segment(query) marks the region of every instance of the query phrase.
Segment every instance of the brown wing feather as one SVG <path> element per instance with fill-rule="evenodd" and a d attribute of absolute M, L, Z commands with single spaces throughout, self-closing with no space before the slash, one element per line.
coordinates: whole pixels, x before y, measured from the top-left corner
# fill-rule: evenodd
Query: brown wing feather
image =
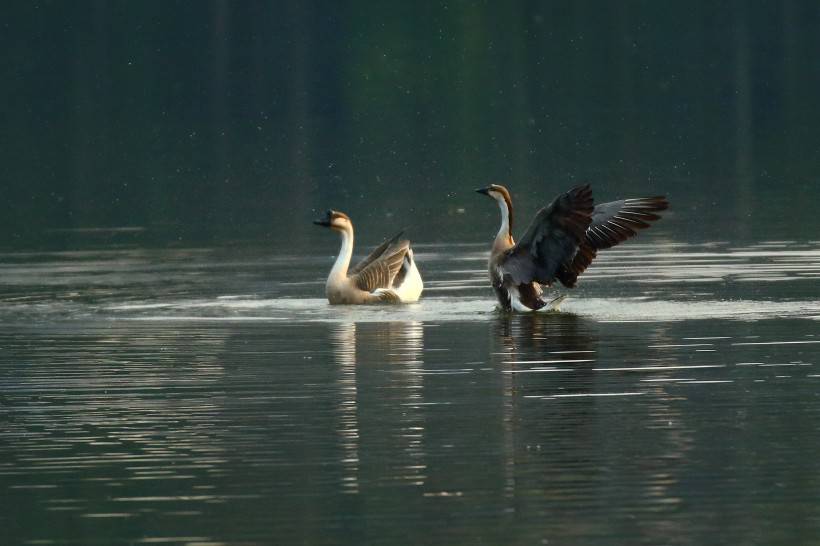
<path fill-rule="evenodd" d="M 348 274 L 353 275 L 362 270 L 379 257 L 392 245 L 398 242 L 404 230 L 402 230 L 392 237 L 386 240 L 379 245 L 366 257 L 359 262 L 349 270 Z"/>
<path fill-rule="evenodd" d="M 509 278 L 517 285 L 536 281 L 542 284 L 550 284 L 555 280 L 558 269 L 565 263 L 574 257 L 590 223 L 593 210 L 593 200 L 589 184 L 575 188 L 559 196 L 548 206 L 540 210 L 517 245 L 500 257 L 498 265 L 505 278 Z"/>
<path fill-rule="evenodd" d="M 372 261 L 365 267 L 355 274 L 350 276 L 356 286 L 361 290 L 371 292 L 379 288 L 388 288 L 401 267 L 403 261 L 409 247 L 409 241 L 405 240 L 397 243 L 384 251 L 382 255 Z"/>
<path fill-rule="evenodd" d="M 652 222 L 659 220 L 661 216 L 656 213 L 667 209 L 669 204 L 664 195 L 646 198 L 628 199 L 600 204 L 596 206 L 592 215 L 592 221 L 588 228 L 576 254 L 571 261 L 563 264 L 557 273 L 558 280 L 567 287 L 571 288 L 576 284 L 578 276 L 586 270 L 597 255 L 598 250 L 608 249 L 637 235 L 638 231 L 650 227 Z"/>

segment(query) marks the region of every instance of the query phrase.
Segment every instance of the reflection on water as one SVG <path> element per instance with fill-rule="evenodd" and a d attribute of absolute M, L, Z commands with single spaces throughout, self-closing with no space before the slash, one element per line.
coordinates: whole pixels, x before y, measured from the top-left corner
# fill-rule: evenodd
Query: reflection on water
<path fill-rule="evenodd" d="M 339 440 L 343 453 L 341 461 L 344 469 L 344 473 L 342 486 L 345 492 L 359 493 L 359 434 L 357 396 L 356 365 L 356 323 L 340 323 L 331 329 L 331 339 L 339 372 L 338 386 L 339 390 L 339 403 L 338 407 L 339 421 L 338 428 Z"/>
<path fill-rule="evenodd" d="M 711 250 L 659 243 L 638 278 L 629 277 L 638 256 L 613 253 L 567 303 L 568 313 L 499 315 L 483 282 L 483 253 L 471 248 L 448 254 L 422 250 L 427 278 L 447 280 L 416 306 L 367 308 L 331 307 L 314 295 L 323 282 L 311 258 L 282 260 L 221 250 L 183 251 L 178 262 L 163 251 L 134 258 L 123 250 L 75 255 L 6 255 L 2 268 L 11 281 L 0 288 L 0 523 L 2 544 L 86 544 L 92 535 L 100 543 L 260 544 L 281 543 L 669 543 L 767 543 L 810 543 L 820 530 L 816 493 L 820 486 L 816 425 L 810 417 L 818 412 L 817 305 L 807 274 L 817 268 L 816 246 L 804 244 L 802 258 L 777 244 L 749 247 L 726 257 L 726 275 L 719 273 L 720 244 Z M 116 273 L 119 259 L 138 259 L 142 273 Z M 706 253 L 714 265 L 704 274 L 693 255 Z M 750 284 L 740 271 L 783 281 Z M 720 541 L 711 521 L 721 515 Z M 701 282 L 695 272 L 720 280 Z"/>
<path fill-rule="evenodd" d="M 370 481 L 398 480 L 414 485 L 423 485 L 425 468 L 423 447 L 424 425 L 420 410 L 425 404 L 423 397 L 423 330 L 421 322 L 389 322 L 376 325 L 349 323 L 331 325 L 331 340 L 339 373 L 339 433 L 345 471 L 343 487 L 351 493 L 359 493 L 359 464 L 362 457 L 368 458 L 376 451 L 384 449 L 378 445 L 386 442 L 391 451 L 382 454 L 388 468 L 383 476 L 367 476 Z M 384 439 L 381 425 L 387 418 L 391 423 L 391 433 Z M 367 387 L 360 396 L 360 383 Z M 365 347 L 361 354 L 357 353 L 357 346 Z M 360 454 L 364 445 L 366 454 Z M 373 427 L 374 416 L 378 418 Z"/>
<path fill-rule="evenodd" d="M 635 382 L 600 374 L 603 365 L 610 361 L 610 341 L 599 339 L 600 331 L 590 322 L 572 314 L 551 314 L 531 317 L 517 316 L 500 319 L 495 326 L 501 346 L 497 354 L 505 380 L 505 423 L 518 423 L 510 427 L 515 447 L 509 450 L 513 459 L 507 462 L 508 468 L 531 465 L 533 458 L 548 457 L 562 471 L 560 476 L 531 476 L 523 484 L 525 491 L 535 486 L 541 489 L 544 502 L 562 503 L 582 493 L 575 485 L 585 480 L 582 473 L 592 470 L 612 477 L 632 475 L 639 470 L 642 474 L 641 483 L 609 485 L 604 488 L 607 495 L 625 495 L 624 488 L 662 512 L 682 501 L 674 489 L 680 480 L 681 464 L 686 462 L 692 441 L 676 403 L 683 400 L 656 383 L 645 386 Z M 634 466 L 642 454 L 620 455 L 625 445 L 634 443 L 639 446 L 642 440 L 652 443 L 652 460 L 639 469 Z M 626 439 L 609 433 L 619 428 L 610 421 L 623 411 L 636 412 L 631 418 L 637 427 L 627 433 L 634 438 Z M 543 401 L 560 402 L 559 407 L 551 406 L 546 412 L 534 411 L 531 405 Z M 623 397 L 625 406 L 610 406 L 611 414 L 601 409 L 602 400 L 616 400 Z M 675 527 L 666 523 L 657 523 L 657 537 Z M 629 398 L 644 396 L 650 401 L 644 403 Z M 635 370 L 642 371 L 649 367 L 645 365 Z"/>

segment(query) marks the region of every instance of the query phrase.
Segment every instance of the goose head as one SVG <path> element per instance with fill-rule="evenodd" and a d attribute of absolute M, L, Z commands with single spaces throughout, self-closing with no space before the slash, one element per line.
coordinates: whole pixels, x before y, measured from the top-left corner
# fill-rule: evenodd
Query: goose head
<path fill-rule="evenodd" d="M 494 199 L 498 204 L 501 215 L 501 226 L 496 237 L 496 247 L 500 249 L 507 249 L 515 243 L 512 237 L 513 217 L 513 212 L 510 193 L 504 186 L 494 184 L 490 184 L 489 186 L 475 190 L 478 193 L 485 195 Z"/>
<path fill-rule="evenodd" d="M 509 215 L 510 223 L 511 225 L 512 215 L 512 206 L 511 197 L 509 191 L 503 185 L 490 184 L 489 186 L 475 190 L 476 192 L 492 198 L 499 204 L 503 214 Z"/>
<path fill-rule="evenodd" d="M 476 192 L 492 198 L 500 203 L 502 202 L 506 204 L 508 209 L 511 209 L 511 197 L 509 191 L 503 185 L 490 184 L 489 186 L 475 190 Z"/>
<path fill-rule="evenodd" d="M 336 231 L 352 230 L 352 223 L 349 217 L 344 213 L 332 210 L 327 210 L 322 218 L 312 221 L 316 225 L 330 228 Z"/>

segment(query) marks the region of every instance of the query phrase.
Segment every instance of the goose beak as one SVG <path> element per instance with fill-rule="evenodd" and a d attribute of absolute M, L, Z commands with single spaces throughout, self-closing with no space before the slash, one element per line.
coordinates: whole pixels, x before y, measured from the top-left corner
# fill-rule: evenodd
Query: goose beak
<path fill-rule="evenodd" d="M 489 195 L 489 192 L 490 188 L 488 187 L 484 187 L 486 188 L 480 188 L 475 190 L 475 192 L 485 195 Z"/>

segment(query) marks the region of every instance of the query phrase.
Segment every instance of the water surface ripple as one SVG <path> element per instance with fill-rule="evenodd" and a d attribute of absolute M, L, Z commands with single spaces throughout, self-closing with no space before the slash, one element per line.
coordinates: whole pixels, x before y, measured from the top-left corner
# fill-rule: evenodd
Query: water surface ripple
<path fill-rule="evenodd" d="M 273 256 L 259 249 L 112 250 L 0 254 L 0 544 L 613 544 L 810 544 L 820 535 L 820 385 L 817 277 L 820 273 L 820 244 L 776 241 L 736 248 L 724 243 L 684 245 L 655 240 L 603 253 L 559 313 L 509 316 L 497 313 L 485 282 L 483 247 L 420 246 L 416 254 L 428 286 L 423 300 L 414 306 L 369 308 L 329 307 L 322 298 L 323 280 L 333 255 Z"/>

